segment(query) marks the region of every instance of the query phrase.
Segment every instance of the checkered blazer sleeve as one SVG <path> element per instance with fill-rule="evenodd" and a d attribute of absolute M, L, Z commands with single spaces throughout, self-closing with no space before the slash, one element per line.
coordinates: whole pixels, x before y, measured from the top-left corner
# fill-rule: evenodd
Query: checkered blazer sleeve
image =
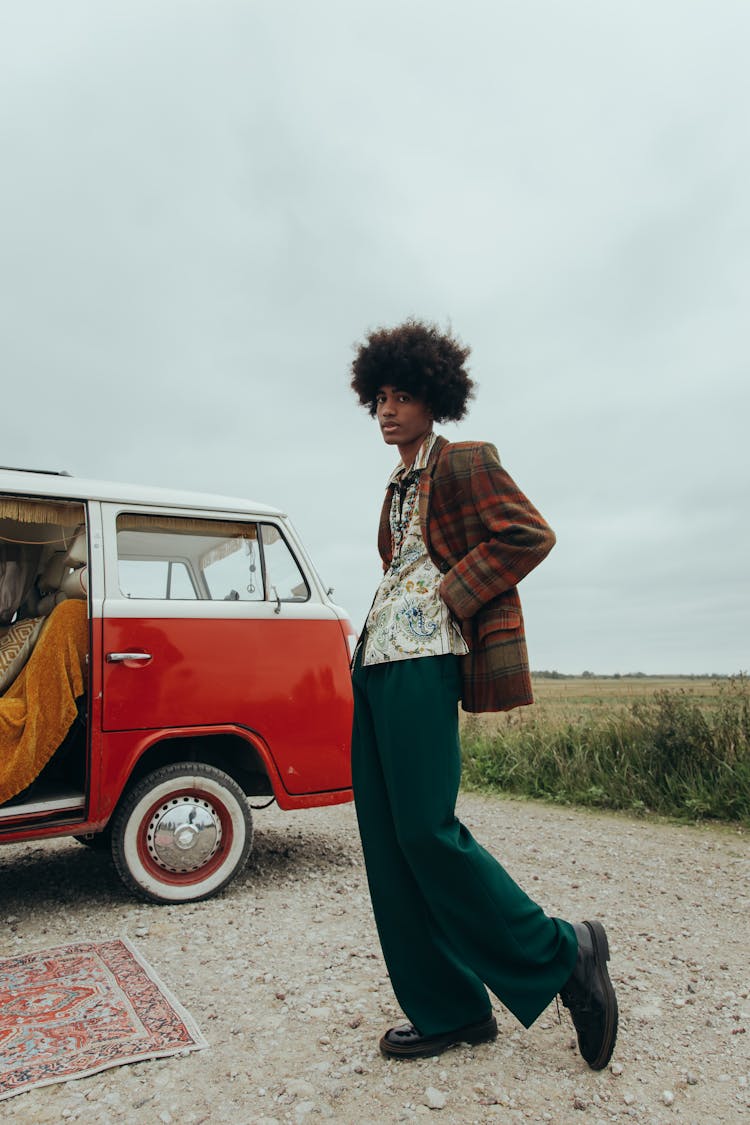
<path fill-rule="evenodd" d="M 443 529 L 447 539 L 463 539 L 469 548 L 446 573 L 440 588 L 441 597 L 459 620 L 467 620 L 494 598 L 515 586 L 544 559 L 555 543 L 554 533 L 537 510 L 520 490 L 501 464 L 496 448 L 488 443 L 473 443 L 461 457 L 454 458 L 449 479 L 453 502 L 442 514 Z"/>

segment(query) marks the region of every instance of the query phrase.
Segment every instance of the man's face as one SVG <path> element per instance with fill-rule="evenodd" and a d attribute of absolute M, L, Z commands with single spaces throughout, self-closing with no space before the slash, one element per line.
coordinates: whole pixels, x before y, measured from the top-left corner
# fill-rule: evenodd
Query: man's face
<path fill-rule="evenodd" d="M 432 429 L 433 419 L 432 413 L 423 401 L 392 385 L 379 387 L 376 397 L 376 415 L 384 440 L 386 444 L 409 448 L 416 443 L 417 450 L 426 436 Z"/>

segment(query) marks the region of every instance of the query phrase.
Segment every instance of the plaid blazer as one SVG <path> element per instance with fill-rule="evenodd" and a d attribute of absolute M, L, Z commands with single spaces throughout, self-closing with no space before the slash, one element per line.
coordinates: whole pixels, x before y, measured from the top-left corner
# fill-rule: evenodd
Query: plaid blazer
<path fill-rule="evenodd" d="M 439 593 L 459 622 L 470 651 L 462 660 L 463 683 L 462 706 L 466 712 L 505 711 L 533 701 L 518 582 L 544 559 L 555 543 L 555 534 L 501 465 L 495 446 L 478 442 L 451 443 L 438 436 L 420 480 L 419 511 L 422 534 L 430 557 L 444 576 Z M 385 570 L 391 561 L 392 551 L 389 517 L 393 485 L 388 488 L 381 514 L 377 544 Z"/>

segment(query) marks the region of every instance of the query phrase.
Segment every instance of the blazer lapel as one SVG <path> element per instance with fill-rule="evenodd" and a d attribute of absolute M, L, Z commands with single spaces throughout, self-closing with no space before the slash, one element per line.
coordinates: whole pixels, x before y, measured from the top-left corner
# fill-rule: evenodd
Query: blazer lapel
<path fill-rule="evenodd" d="M 386 491 L 381 512 L 378 533 L 378 550 L 384 565 L 384 570 L 389 564 L 392 557 L 392 552 L 390 526 L 390 513 L 392 493 L 392 487 L 389 486 Z"/>
<path fill-rule="evenodd" d="M 429 551 L 430 544 L 429 531 L 429 513 L 434 473 L 442 450 L 449 444 L 447 439 L 442 436 L 438 436 L 431 450 L 425 470 L 421 473 L 418 499 L 420 526 L 424 542 Z"/>

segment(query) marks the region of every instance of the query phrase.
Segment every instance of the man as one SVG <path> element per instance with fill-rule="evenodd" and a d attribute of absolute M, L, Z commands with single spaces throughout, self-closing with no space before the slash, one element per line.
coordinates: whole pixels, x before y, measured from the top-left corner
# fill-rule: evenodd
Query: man
<path fill-rule="evenodd" d="M 607 969 L 608 941 L 601 922 L 572 923 L 547 916 L 475 840 L 454 814 L 460 774 L 457 702 L 467 711 L 498 711 L 533 702 L 517 583 L 545 557 L 555 542 L 552 530 L 503 469 L 492 444 L 468 442 L 452 444 L 434 433 L 432 423 L 463 418 L 474 387 L 464 365 L 471 350 L 430 324 L 410 320 L 395 328 L 374 330 L 355 354 L 351 386 L 380 426 L 384 442 L 397 447 L 401 461 L 389 480 L 377 540 L 385 569 L 353 661 L 354 708 L 352 766 L 355 801 L 375 919 L 394 991 L 410 1023 L 386 1031 L 379 1048 L 388 1057 L 409 1058 L 435 1055 L 459 1042 L 480 1043 L 498 1034 L 486 985 L 527 1028 L 558 994 L 570 1010 L 583 1059 L 594 1069 L 605 1068 L 614 1048 L 619 1012 Z"/>

